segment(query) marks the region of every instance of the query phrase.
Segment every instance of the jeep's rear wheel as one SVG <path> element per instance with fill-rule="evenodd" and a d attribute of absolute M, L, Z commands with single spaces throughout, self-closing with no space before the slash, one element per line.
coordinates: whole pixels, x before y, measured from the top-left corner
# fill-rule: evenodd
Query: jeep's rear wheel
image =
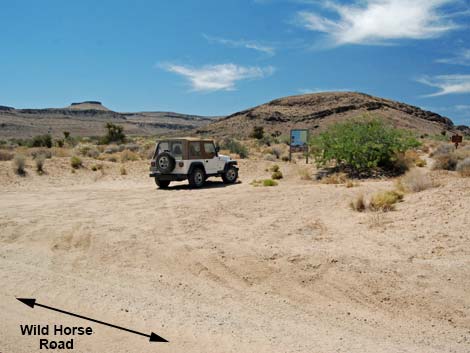
<path fill-rule="evenodd" d="M 231 184 L 235 183 L 238 177 L 238 169 L 233 166 L 231 166 L 222 174 L 222 178 L 225 184 L 226 183 Z"/>
<path fill-rule="evenodd" d="M 167 152 L 162 152 L 157 156 L 156 161 L 156 165 L 158 170 L 162 173 L 168 173 L 172 172 L 175 167 L 175 160 L 173 156 L 169 153 Z"/>
<path fill-rule="evenodd" d="M 168 180 L 160 180 L 157 178 L 155 178 L 155 182 L 158 187 L 162 189 L 168 188 L 169 184 L 170 186 L 170 181 Z"/>
<path fill-rule="evenodd" d="M 203 186 L 206 178 L 204 170 L 200 168 L 195 168 L 190 174 L 188 178 L 189 182 L 190 187 L 198 188 Z"/>

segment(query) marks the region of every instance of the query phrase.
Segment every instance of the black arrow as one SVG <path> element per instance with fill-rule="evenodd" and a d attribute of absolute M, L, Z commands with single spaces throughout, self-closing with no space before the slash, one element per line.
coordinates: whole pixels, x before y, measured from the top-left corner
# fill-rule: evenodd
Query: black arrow
<path fill-rule="evenodd" d="M 104 325 L 122 330 L 143 336 L 148 337 L 150 342 L 168 342 L 167 340 L 156 334 L 152 332 L 150 335 L 139 332 L 101 321 L 90 318 L 69 312 L 59 309 L 55 308 L 45 305 L 37 303 L 36 299 L 30 298 L 15 298 L 33 309 L 35 306 L 38 306 L 65 314 L 73 316 L 90 321 Z"/>

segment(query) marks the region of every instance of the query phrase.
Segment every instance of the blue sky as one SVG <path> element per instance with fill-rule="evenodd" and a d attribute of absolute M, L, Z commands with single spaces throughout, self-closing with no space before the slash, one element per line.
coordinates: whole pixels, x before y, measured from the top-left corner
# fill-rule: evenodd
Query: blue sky
<path fill-rule="evenodd" d="M 0 9 L 0 104 L 18 107 L 61 107 L 80 100 L 100 100 L 111 109 L 121 111 L 164 110 L 206 115 L 225 115 L 284 96 L 310 92 L 334 90 L 350 90 L 398 100 L 432 110 L 452 118 L 456 123 L 470 125 L 470 2 L 466 0 L 378 0 L 336 1 L 298 0 L 138 1 L 49 1 L 2 1 Z"/>

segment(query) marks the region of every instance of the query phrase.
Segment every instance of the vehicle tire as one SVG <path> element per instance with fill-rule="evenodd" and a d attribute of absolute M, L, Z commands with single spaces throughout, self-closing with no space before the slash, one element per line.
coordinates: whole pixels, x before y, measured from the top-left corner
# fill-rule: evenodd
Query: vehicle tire
<path fill-rule="evenodd" d="M 204 170 L 201 168 L 194 168 L 192 172 L 189 174 L 188 179 L 190 187 L 195 188 L 199 188 L 203 186 L 205 182 L 206 178 Z"/>
<path fill-rule="evenodd" d="M 223 182 L 227 184 L 231 184 L 235 183 L 238 177 L 238 170 L 237 168 L 233 166 L 229 166 L 225 172 L 222 175 Z"/>
<path fill-rule="evenodd" d="M 175 160 L 173 156 L 169 153 L 167 152 L 162 152 L 157 156 L 156 161 L 156 165 L 158 170 L 162 173 L 168 173 L 172 172 L 175 167 Z"/>
<path fill-rule="evenodd" d="M 166 189 L 170 185 L 170 181 L 168 180 L 160 180 L 157 178 L 155 178 L 155 182 L 157 186 L 161 189 Z"/>

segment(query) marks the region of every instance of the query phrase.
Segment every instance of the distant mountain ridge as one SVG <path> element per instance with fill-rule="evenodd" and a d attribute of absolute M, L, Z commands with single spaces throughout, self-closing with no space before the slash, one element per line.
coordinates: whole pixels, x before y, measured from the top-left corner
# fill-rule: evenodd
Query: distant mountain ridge
<path fill-rule="evenodd" d="M 444 131 L 469 131 L 468 127 L 462 126 L 458 127 L 454 125 L 451 119 L 429 111 L 407 104 L 356 92 L 327 92 L 283 97 L 255 107 L 235 113 L 203 127 L 197 131 L 202 134 L 223 135 L 228 133 L 240 137 L 247 137 L 255 126 L 263 126 L 265 130 L 270 133 L 278 132 L 285 133 L 294 128 L 306 128 L 314 132 L 324 130 L 328 125 L 362 115 L 369 115 L 384 119 L 396 127 L 428 134 L 438 134 Z"/>

